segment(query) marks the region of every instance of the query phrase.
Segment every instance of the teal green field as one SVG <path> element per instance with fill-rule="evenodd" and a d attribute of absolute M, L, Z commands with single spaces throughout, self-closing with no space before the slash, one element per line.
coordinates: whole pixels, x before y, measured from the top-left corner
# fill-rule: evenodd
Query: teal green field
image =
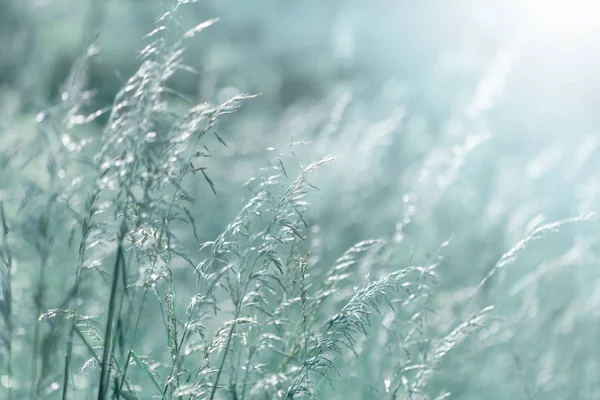
<path fill-rule="evenodd" d="M 381 399 L 386 400 L 600 400 L 600 169 L 600 28 L 596 21 L 600 6 L 589 0 L 545 2 L 538 0 L 377 1 L 339 0 L 0 0 L 0 399 L 203 400 Z"/>

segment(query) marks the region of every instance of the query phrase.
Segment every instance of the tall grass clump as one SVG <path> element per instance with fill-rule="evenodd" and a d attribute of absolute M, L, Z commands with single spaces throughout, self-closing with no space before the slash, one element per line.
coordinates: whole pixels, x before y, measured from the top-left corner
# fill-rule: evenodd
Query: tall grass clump
<path fill-rule="evenodd" d="M 185 187 L 199 177 L 217 195 L 217 183 L 212 181 L 203 161 L 212 154 L 205 142 L 208 133 L 225 144 L 214 128 L 220 118 L 235 111 L 250 95 L 238 95 L 220 104 L 201 103 L 184 108 L 187 100 L 168 87 L 171 79 L 177 73 L 194 73 L 182 63 L 186 42 L 218 21 L 211 19 L 184 30 L 178 16 L 187 1 L 179 1 L 159 18 L 139 56 L 140 67 L 124 84 L 109 108 L 91 112 L 94 92 L 86 89 L 88 69 L 99 50 L 92 44 L 74 65 L 61 93 L 61 102 L 37 115 L 38 136 L 45 146 L 36 154 L 33 143 L 22 144 L 21 151 L 32 153 L 20 166 L 24 175 L 43 166 L 45 185 L 28 179 L 19 202 L 8 205 L 12 215 L 23 215 L 22 220 L 7 221 L 4 202 L 0 203 L 1 233 L 3 346 L 9 397 L 22 398 L 206 398 L 294 398 L 319 395 L 324 382 L 333 385 L 331 374 L 346 351 L 356 353 L 357 337 L 367 335 L 373 318 L 380 313 L 381 302 L 405 308 L 422 300 L 429 281 L 435 279 L 434 267 L 406 266 L 382 275 L 377 270 L 392 249 L 386 240 L 363 241 L 352 247 L 329 269 L 312 258 L 307 240 L 310 226 L 305 217 L 310 193 L 318 189 L 310 181 L 310 174 L 333 160 L 329 157 L 301 168 L 297 178 L 289 180 L 288 156 L 282 152 L 245 185 L 251 196 L 237 216 L 216 239 L 201 244 L 193 212 L 203 202 Z M 15 324 L 11 284 L 15 261 L 13 247 L 29 255 L 23 262 L 30 279 L 31 296 L 21 299 L 30 313 Z M 195 278 L 197 288 L 191 298 L 183 297 L 175 276 L 182 273 Z M 16 370 L 13 341 L 19 342 L 20 357 L 30 355 Z M 353 289 L 355 274 L 368 272 L 363 286 Z M 101 135 L 90 135 L 88 125 L 102 123 Z M 191 235 L 200 251 L 191 253 L 185 245 Z M 15 326 L 23 329 L 15 338 Z"/>
<path fill-rule="evenodd" d="M 598 226 L 594 214 L 535 225 L 527 236 L 491 263 L 483 274 L 470 274 L 458 289 L 443 281 L 453 265 L 447 251 L 459 252 L 466 240 L 427 231 L 437 203 L 458 177 L 471 152 L 489 138 L 465 136 L 463 144 L 436 148 L 420 167 L 417 179 L 402 193 L 395 231 L 349 244 L 332 256 L 320 245 L 330 239 L 336 252 L 343 242 L 319 230 L 326 221 L 317 206 L 322 192 L 335 192 L 335 179 L 322 179 L 338 158 L 328 155 L 307 163 L 296 149 L 298 142 L 281 149 L 270 148 L 264 163 L 243 186 L 245 196 L 238 212 L 213 235 L 205 224 L 211 198 L 230 200 L 210 170 L 210 161 L 232 140 L 218 125 L 256 96 L 242 93 L 216 104 L 192 100 L 172 88 L 174 79 L 193 79 L 199 73 L 185 64 L 184 54 L 192 39 L 219 21 L 214 17 L 187 28 L 182 17 L 191 0 L 178 0 L 157 19 L 138 56 L 138 68 L 123 84 L 108 107 L 98 109 L 94 88 L 88 88 L 89 74 L 101 51 L 91 42 L 72 66 L 57 102 L 36 114 L 34 137 L 19 138 L 11 149 L 0 154 L 0 172 L 12 170 L 17 187 L 0 191 L 0 397 L 11 399 L 235 399 L 372 398 L 396 400 L 446 399 L 465 388 L 456 384 L 469 359 L 506 351 L 513 326 L 509 316 L 497 311 L 494 284 L 507 276 L 535 244 L 572 227 Z M 354 180 L 373 180 L 370 169 L 378 143 L 364 141 L 374 153 L 363 155 L 360 145 L 351 152 L 362 175 Z M 339 127 L 349 96 L 324 129 L 331 138 Z M 510 282 L 515 293 L 534 283 L 542 273 Z M 395 109 L 392 118 L 379 126 L 379 131 L 399 125 L 403 114 Z M 469 347 L 464 353 L 452 351 L 459 346 Z"/>

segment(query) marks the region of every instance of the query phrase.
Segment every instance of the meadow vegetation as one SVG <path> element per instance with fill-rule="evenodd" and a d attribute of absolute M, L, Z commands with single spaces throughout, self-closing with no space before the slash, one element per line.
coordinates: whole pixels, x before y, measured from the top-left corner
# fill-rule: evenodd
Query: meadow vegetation
<path fill-rule="evenodd" d="M 259 93 L 226 87 L 207 101 L 180 90 L 202 74 L 187 64 L 186 50 L 198 44 L 195 40 L 221 23 L 216 17 L 189 24 L 194 1 L 178 0 L 168 5 L 144 39 L 135 70 L 105 102 L 103 89 L 90 85 L 103 51 L 91 35 L 46 104 L 21 104 L 24 86 L 14 85 L 1 93 L 0 206 L 0 397 L 8 399 L 403 399 L 526 399 L 599 398 L 595 341 L 597 331 L 599 234 L 595 208 L 599 194 L 596 172 L 599 142 L 593 134 L 581 142 L 568 144 L 552 139 L 538 152 L 506 150 L 509 139 L 495 136 L 479 93 L 502 78 L 503 54 L 481 79 L 488 83 L 459 114 L 435 133 L 428 133 L 422 119 L 410 117 L 397 82 L 389 82 L 374 95 L 356 83 L 335 87 L 319 104 L 281 105 L 281 116 L 269 128 L 287 133 L 283 136 L 268 135 L 266 124 L 252 113 L 275 119 Z M 560 207 L 571 186 L 555 197 L 549 186 L 577 181 L 577 207 Z M 26 82 L 28 69 L 23 77 L 11 69 L 11 82 Z M 571 161 L 566 146 L 582 161 Z"/>

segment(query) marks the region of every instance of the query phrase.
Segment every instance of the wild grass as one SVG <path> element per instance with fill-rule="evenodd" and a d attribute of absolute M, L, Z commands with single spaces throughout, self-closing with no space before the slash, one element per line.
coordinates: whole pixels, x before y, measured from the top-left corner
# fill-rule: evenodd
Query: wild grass
<path fill-rule="evenodd" d="M 87 71 L 98 51 L 92 43 L 74 66 L 62 91 L 61 102 L 37 115 L 38 140 L 45 149 L 20 162 L 7 154 L 3 166 L 17 170 L 24 182 L 16 197 L 0 200 L 0 291 L 2 383 L 0 391 L 5 398 L 118 399 L 274 399 L 335 398 L 336 387 L 344 397 L 344 379 L 355 379 L 359 388 L 371 387 L 373 393 L 355 392 L 356 398 L 443 399 L 451 395 L 435 378 L 445 368 L 444 360 L 452 350 L 479 335 L 496 319 L 492 305 L 474 300 L 495 275 L 516 261 L 529 245 L 566 226 L 595 220 L 590 215 L 542 225 L 500 257 L 445 325 L 438 323 L 436 299 L 447 241 L 421 264 L 405 258 L 404 229 L 412 221 L 418 200 L 416 192 L 403 197 L 407 210 L 394 236 L 359 240 L 330 264 L 313 255 L 311 200 L 320 193 L 312 177 L 337 159 L 329 156 L 304 165 L 292 150 L 276 151 L 245 185 L 248 195 L 239 212 L 218 236 L 209 241 L 196 217 L 206 196 L 227 196 L 213 179 L 205 161 L 214 154 L 206 143 L 210 139 L 225 146 L 229 138 L 216 132 L 219 122 L 255 96 L 242 93 L 220 104 L 194 103 L 168 87 L 174 75 L 196 73 L 182 59 L 189 40 L 217 22 L 214 18 L 185 29 L 179 16 L 188 1 L 180 0 L 156 20 L 156 28 L 146 36 L 147 44 L 139 53 L 139 68 L 123 85 L 109 108 L 93 111 L 94 92 L 87 87 Z M 30 283 L 15 307 L 12 280 L 22 273 Z M 44 175 L 43 184 L 26 178 L 31 170 Z M 102 124 L 101 135 L 90 135 L 87 125 Z M 462 159 L 449 162 L 452 175 L 457 174 Z M 35 143 L 25 143 L 18 154 L 31 152 Z M 202 180 L 206 190 L 195 190 L 193 182 Z"/>

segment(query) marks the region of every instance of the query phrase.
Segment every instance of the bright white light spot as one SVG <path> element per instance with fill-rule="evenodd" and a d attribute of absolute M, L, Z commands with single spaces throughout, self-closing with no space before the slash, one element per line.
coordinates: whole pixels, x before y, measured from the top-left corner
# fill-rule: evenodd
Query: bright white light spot
<path fill-rule="evenodd" d="M 384 380 L 384 384 L 386 393 L 389 393 L 391 385 L 391 379 L 389 378 L 385 378 Z"/>
<path fill-rule="evenodd" d="M 549 40 L 562 42 L 574 40 L 582 37 L 596 29 L 596 22 L 598 13 L 600 10 L 600 3 L 596 0 L 531 0 L 526 4 L 528 25 L 532 28 L 537 36 L 544 37 Z"/>
<path fill-rule="evenodd" d="M 11 378 L 7 375 L 2 375 L 0 378 L 0 383 L 6 388 L 11 388 L 12 386 L 12 382 Z"/>

